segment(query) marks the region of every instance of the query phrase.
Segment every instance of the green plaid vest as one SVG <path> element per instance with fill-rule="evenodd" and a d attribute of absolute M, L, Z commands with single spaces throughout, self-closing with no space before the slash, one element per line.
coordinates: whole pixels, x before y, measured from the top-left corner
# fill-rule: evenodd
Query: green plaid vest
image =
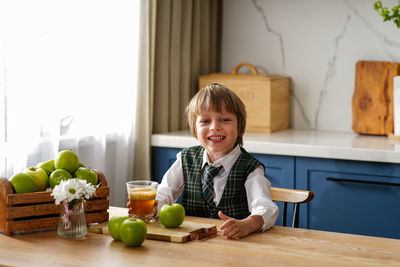
<path fill-rule="evenodd" d="M 204 147 L 199 146 L 182 149 L 181 155 L 184 178 L 185 185 L 181 202 L 185 209 L 187 215 L 193 216 L 213 218 L 218 218 L 218 211 L 221 210 L 224 214 L 237 219 L 247 218 L 250 214 L 247 201 L 246 190 L 244 185 L 248 175 L 258 167 L 264 165 L 246 152 L 245 149 L 241 148 L 241 153 L 232 168 L 228 176 L 226 185 L 221 199 L 217 207 L 213 210 L 202 197 L 201 169 L 203 158 Z"/>

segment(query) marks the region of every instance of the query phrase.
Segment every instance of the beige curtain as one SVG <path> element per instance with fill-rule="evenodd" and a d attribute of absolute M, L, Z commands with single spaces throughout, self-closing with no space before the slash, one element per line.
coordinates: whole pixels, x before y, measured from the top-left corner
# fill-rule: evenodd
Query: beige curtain
<path fill-rule="evenodd" d="M 150 53 L 151 17 L 151 1 L 147 0 L 141 0 L 140 36 L 139 49 L 139 60 L 138 83 L 138 90 L 136 107 L 137 117 L 135 126 L 134 145 L 133 179 L 134 180 L 151 180 L 150 167 L 150 152 L 151 146 L 150 142 L 151 136 L 151 119 L 150 115 L 151 103 L 150 97 L 151 93 L 150 80 Z"/>
<path fill-rule="evenodd" d="M 152 133 L 159 133 L 187 129 L 187 122 L 184 111 L 188 102 L 198 89 L 198 76 L 218 71 L 219 60 L 221 9 L 221 0 L 153 0 L 152 51 L 151 83 L 152 99 Z"/>
<path fill-rule="evenodd" d="M 198 76 L 218 71 L 219 67 L 219 60 L 221 16 L 221 0 L 141 0 L 141 30 L 139 76 L 139 87 L 137 107 L 137 118 L 134 151 L 133 180 L 151 179 L 151 134 L 156 133 L 182 130 L 187 128 L 187 123 L 184 112 L 185 106 L 198 89 Z"/>

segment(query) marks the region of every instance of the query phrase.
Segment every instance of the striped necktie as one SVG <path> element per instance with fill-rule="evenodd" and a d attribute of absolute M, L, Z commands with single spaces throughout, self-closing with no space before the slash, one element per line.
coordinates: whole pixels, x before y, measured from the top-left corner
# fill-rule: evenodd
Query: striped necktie
<path fill-rule="evenodd" d="M 208 164 L 206 164 L 204 175 L 204 181 L 202 187 L 202 192 L 204 200 L 211 206 L 215 208 L 215 204 L 213 199 L 214 197 L 214 187 L 213 178 L 217 175 L 223 167 L 223 166 L 216 167 Z"/>

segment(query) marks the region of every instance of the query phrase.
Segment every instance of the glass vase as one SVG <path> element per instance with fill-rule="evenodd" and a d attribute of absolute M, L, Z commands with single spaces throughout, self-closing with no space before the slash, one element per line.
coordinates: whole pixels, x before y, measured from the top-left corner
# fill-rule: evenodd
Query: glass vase
<path fill-rule="evenodd" d="M 82 238 L 87 235 L 87 229 L 86 218 L 84 210 L 84 206 L 82 200 L 77 203 L 72 204 L 65 202 L 61 203 L 60 218 L 57 231 L 58 235 L 63 238 L 69 238 L 73 239 Z"/>

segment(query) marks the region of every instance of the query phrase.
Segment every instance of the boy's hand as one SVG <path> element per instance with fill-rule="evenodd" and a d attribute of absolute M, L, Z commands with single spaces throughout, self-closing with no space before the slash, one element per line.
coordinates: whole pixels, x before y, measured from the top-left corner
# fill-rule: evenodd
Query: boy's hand
<path fill-rule="evenodd" d="M 153 216 L 155 216 L 157 212 L 158 200 L 155 200 L 153 208 Z M 130 215 L 132 214 L 131 203 L 130 205 L 129 197 L 127 198 L 127 202 L 128 214 Z"/>
<path fill-rule="evenodd" d="M 261 216 L 250 216 L 244 219 L 240 220 L 235 219 L 227 216 L 220 211 L 218 213 L 219 217 L 225 222 L 219 227 L 223 232 L 223 236 L 229 239 L 238 239 L 246 236 L 253 232 L 257 231 L 261 228 L 263 224 L 263 220 Z"/>

